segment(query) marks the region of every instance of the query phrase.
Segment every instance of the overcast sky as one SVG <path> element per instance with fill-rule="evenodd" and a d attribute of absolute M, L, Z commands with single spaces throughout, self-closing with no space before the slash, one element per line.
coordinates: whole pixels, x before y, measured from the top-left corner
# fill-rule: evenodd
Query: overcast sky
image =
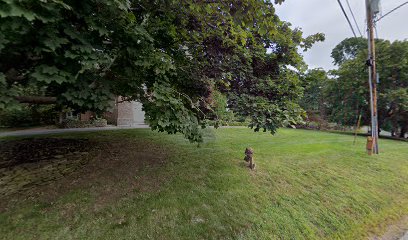
<path fill-rule="evenodd" d="M 341 41 L 346 38 L 354 36 L 342 12 L 337 0 L 287 0 L 281 5 L 276 6 L 277 14 L 281 19 L 292 23 L 293 27 L 301 27 L 305 36 L 319 32 L 326 34 L 326 40 L 313 46 L 314 47 L 304 54 L 306 63 L 312 68 L 321 67 L 327 70 L 334 68 L 330 55 L 333 48 Z M 408 39 L 408 5 L 403 6 L 377 23 L 378 34 L 379 38 L 387 39 L 392 41 Z M 365 27 L 365 0 L 349 0 L 350 4 L 363 35 L 366 36 Z M 384 14 L 395 7 L 407 1 L 405 0 L 381 0 L 381 13 Z M 353 22 L 351 15 L 348 10 L 347 4 L 345 0 L 341 0 L 346 11 L 351 21 Z M 359 35 L 358 31 L 355 27 L 356 34 Z"/>

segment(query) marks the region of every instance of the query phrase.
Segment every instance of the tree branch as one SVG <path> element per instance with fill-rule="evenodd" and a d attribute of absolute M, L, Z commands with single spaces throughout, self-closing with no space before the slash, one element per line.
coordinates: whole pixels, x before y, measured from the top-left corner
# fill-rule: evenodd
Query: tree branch
<path fill-rule="evenodd" d="M 42 104 L 55 104 L 57 100 L 57 98 L 55 97 L 34 96 L 18 96 L 14 98 L 19 102 L 22 103 Z"/>

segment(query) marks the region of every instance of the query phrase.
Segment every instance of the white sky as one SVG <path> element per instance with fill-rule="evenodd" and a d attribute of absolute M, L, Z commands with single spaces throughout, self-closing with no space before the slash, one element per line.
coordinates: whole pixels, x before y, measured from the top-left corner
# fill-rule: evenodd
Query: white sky
<path fill-rule="evenodd" d="M 293 27 L 301 27 L 305 36 L 320 32 L 326 34 L 326 39 L 324 42 L 315 44 L 308 52 L 304 53 L 305 60 L 310 68 L 314 68 L 321 67 L 327 70 L 334 68 L 332 58 L 330 57 L 331 51 L 336 45 L 344 39 L 353 36 L 352 32 L 342 12 L 337 0 L 287 0 L 281 5 L 276 6 L 277 15 L 283 20 L 292 23 Z M 408 39 L 408 5 L 405 5 L 384 18 L 377 24 L 378 34 L 379 38 L 387 39 L 392 41 Z M 365 27 L 365 0 L 349 0 L 350 4 L 363 35 L 366 36 Z M 407 1 L 405 0 L 381 0 L 382 12 L 384 14 L 395 7 Z M 345 0 L 341 0 L 346 11 L 350 19 L 354 25 L 351 15 L 348 10 L 347 4 Z M 357 28 L 354 27 L 357 35 L 359 35 Z"/>

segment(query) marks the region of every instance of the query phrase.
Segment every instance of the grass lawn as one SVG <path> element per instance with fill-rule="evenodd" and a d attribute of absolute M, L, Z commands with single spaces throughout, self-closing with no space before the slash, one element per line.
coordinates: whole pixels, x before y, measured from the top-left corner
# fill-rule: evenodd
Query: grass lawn
<path fill-rule="evenodd" d="M 362 239 L 375 235 L 381 235 L 389 225 L 396 223 L 408 215 L 408 143 L 389 140 L 380 140 L 380 156 L 367 156 L 364 150 L 365 138 L 360 137 L 354 146 L 352 136 L 303 130 L 282 129 L 274 136 L 267 133 L 255 133 L 245 128 L 206 130 L 205 143 L 198 147 L 189 143 L 180 136 L 156 133 L 146 129 L 111 131 L 57 135 L 64 138 L 88 138 L 90 146 L 87 163 L 73 172 L 43 186 L 35 186 L 29 191 L 4 197 L 0 213 L 0 238 L 9 239 L 338 239 Z M 253 172 L 246 167 L 243 160 L 246 146 L 254 147 L 257 169 Z"/>

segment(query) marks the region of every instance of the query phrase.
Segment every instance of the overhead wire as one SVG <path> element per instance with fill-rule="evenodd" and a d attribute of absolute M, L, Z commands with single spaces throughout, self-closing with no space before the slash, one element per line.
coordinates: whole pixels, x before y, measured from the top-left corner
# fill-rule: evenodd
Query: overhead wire
<path fill-rule="evenodd" d="M 357 36 L 352 25 L 350 20 L 346 13 L 342 4 L 340 1 L 341 0 L 337 0 L 337 2 L 338 2 L 343 13 L 346 18 L 347 21 L 353 33 L 354 37 L 358 37 Z"/>
<path fill-rule="evenodd" d="M 379 21 L 393 12 L 397 10 L 403 6 L 407 4 L 408 4 L 408 1 L 407 1 L 403 3 L 391 10 L 385 14 L 381 16 L 381 17 L 374 21 L 374 22 L 378 22 Z"/>
<path fill-rule="evenodd" d="M 362 33 L 359 26 L 357 22 L 354 14 L 350 5 L 349 0 L 346 0 L 346 2 L 348 6 L 348 8 L 351 14 L 357 29 L 361 37 L 363 37 Z"/>

